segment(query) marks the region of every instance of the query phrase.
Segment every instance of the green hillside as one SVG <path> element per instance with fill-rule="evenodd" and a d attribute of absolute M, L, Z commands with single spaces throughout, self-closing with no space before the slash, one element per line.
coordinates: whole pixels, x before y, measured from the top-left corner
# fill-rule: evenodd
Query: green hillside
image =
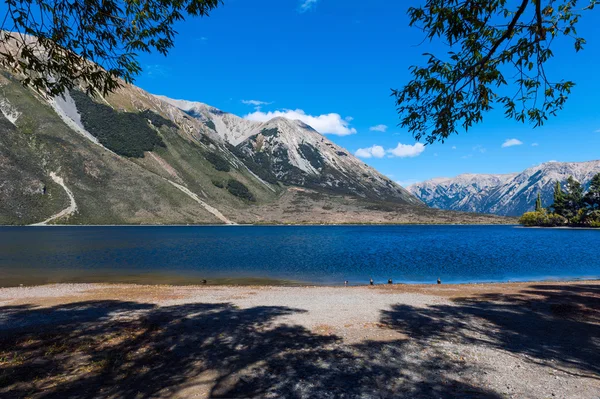
<path fill-rule="evenodd" d="M 92 142 L 66 125 L 51 107 L 35 94 L 4 74 L 1 78 L 3 99 L 21 114 L 14 125 L 0 113 L 0 174 L 3 180 L 0 186 L 0 224 L 30 224 L 45 220 L 68 206 L 69 200 L 64 190 L 49 177 L 52 171 L 62 177 L 76 199 L 77 209 L 76 213 L 55 222 L 73 224 L 153 224 L 222 223 L 219 219 L 207 211 L 192 198 L 171 184 L 167 179 L 185 186 L 208 202 L 218 202 L 222 208 L 246 206 L 245 201 L 212 184 L 213 179 L 244 181 L 259 200 L 271 200 L 276 195 L 270 190 L 249 180 L 248 173 L 230 167 L 228 173 L 217 169 L 207 158 L 213 154 L 225 160 L 225 156 L 217 154 L 218 149 L 210 149 L 200 142 L 187 141 L 179 135 L 174 123 L 163 123 L 159 128 L 149 126 L 146 113 L 119 112 L 108 106 L 74 94 L 78 108 L 83 101 L 91 115 L 88 119 L 82 114 L 82 121 L 87 129 L 91 120 L 100 127 L 102 120 L 97 117 L 103 115 L 111 128 L 124 121 L 130 122 L 122 133 L 131 142 L 115 141 L 132 146 L 124 150 L 107 145 L 114 153 Z M 156 136 L 147 146 L 136 147 L 135 139 L 149 137 L 150 133 Z M 155 156 L 145 156 L 143 150 L 155 151 Z M 116 155 L 117 151 L 124 155 L 129 154 L 133 158 Z M 101 130 L 88 129 L 96 133 Z M 94 115 L 98 109 L 103 111 Z"/>

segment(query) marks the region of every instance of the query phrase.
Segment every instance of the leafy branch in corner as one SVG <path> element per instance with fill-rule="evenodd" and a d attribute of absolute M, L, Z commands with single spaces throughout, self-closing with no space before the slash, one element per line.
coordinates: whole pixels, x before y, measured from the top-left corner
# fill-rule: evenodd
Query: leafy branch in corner
<path fill-rule="evenodd" d="M 441 39 L 450 49 L 444 58 L 426 52 L 427 66 L 411 66 L 412 80 L 399 90 L 392 90 L 401 120 L 400 125 L 410 131 L 417 140 L 425 139 L 428 143 L 443 142 L 452 134 L 467 130 L 483 120 L 483 114 L 498 104 L 504 107 L 505 117 L 539 126 L 562 109 L 575 82 L 562 80 L 551 80 L 546 74 L 545 65 L 554 55 L 551 49 L 554 40 L 562 36 L 570 38 L 577 52 L 583 49 L 586 40 L 579 36 L 576 30 L 582 11 L 594 9 L 599 0 L 589 0 L 586 6 L 577 9 L 578 0 L 428 0 L 424 6 L 409 8 L 410 25 L 418 27 L 424 31 L 427 40 Z"/>
<path fill-rule="evenodd" d="M 2 22 L 0 34 L 0 65 L 18 75 L 24 85 L 32 87 L 41 93 L 54 96 L 80 85 L 90 93 L 108 93 L 119 87 L 121 79 L 129 84 L 142 69 L 137 59 L 137 53 L 157 51 L 165 56 L 174 44 L 174 23 L 184 19 L 185 14 L 192 16 L 205 16 L 220 4 L 221 0 L 62 0 L 55 1 L 43 0 L 5 0 L 7 11 Z"/>

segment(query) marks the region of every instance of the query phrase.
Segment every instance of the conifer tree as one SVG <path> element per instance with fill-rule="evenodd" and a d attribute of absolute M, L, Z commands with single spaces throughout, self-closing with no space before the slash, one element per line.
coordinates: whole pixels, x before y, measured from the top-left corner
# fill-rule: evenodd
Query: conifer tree
<path fill-rule="evenodd" d="M 584 191 L 582 186 L 577 180 L 570 176 L 567 181 L 566 191 L 567 191 L 564 197 L 564 216 L 571 221 L 574 217 L 578 215 L 579 210 L 584 207 L 583 194 Z"/>
<path fill-rule="evenodd" d="M 592 180 L 588 191 L 584 198 L 584 201 L 588 207 L 592 210 L 600 210 L 600 172 L 594 176 Z"/>
<path fill-rule="evenodd" d="M 541 199 L 541 195 L 538 191 L 536 202 L 535 209 L 536 212 L 540 212 L 543 211 L 542 201 Z"/>
<path fill-rule="evenodd" d="M 563 193 L 561 185 L 559 181 L 556 181 L 554 191 L 554 202 L 552 206 L 553 212 L 559 215 L 564 216 L 564 193 Z"/>

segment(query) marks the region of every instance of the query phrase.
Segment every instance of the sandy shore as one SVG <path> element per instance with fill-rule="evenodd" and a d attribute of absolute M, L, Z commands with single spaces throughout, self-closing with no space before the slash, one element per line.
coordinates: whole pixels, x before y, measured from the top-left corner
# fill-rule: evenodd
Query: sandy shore
<path fill-rule="evenodd" d="M 66 284 L 0 289 L 0 397 L 82 397 L 86 398 L 155 397 L 205 398 L 210 397 L 346 397 L 385 398 L 390 397 L 565 398 L 598 398 L 600 391 L 600 281 L 450 285 L 402 285 L 367 287 L 157 286 L 89 284 Z"/>

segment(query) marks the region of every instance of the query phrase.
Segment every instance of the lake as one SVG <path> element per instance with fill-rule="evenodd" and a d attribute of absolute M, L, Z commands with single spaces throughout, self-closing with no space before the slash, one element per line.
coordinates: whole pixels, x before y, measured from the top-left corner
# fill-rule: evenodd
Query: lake
<path fill-rule="evenodd" d="M 8 286 L 63 282 L 125 282 L 159 284 L 196 284 L 207 278 L 208 283 L 305 284 L 324 284 L 341 285 L 346 279 L 352 284 L 366 284 L 371 277 L 378 283 L 385 283 L 390 278 L 399 283 L 435 283 L 438 277 L 445 283 L 517 281 L 556 279 L 584 279 L 600 277 L 600 230 L 528 229 L 512 226 L 189 226 L 75 227 L 49 226 L 45 227 L 0 227 L 0 286 Z"/>

